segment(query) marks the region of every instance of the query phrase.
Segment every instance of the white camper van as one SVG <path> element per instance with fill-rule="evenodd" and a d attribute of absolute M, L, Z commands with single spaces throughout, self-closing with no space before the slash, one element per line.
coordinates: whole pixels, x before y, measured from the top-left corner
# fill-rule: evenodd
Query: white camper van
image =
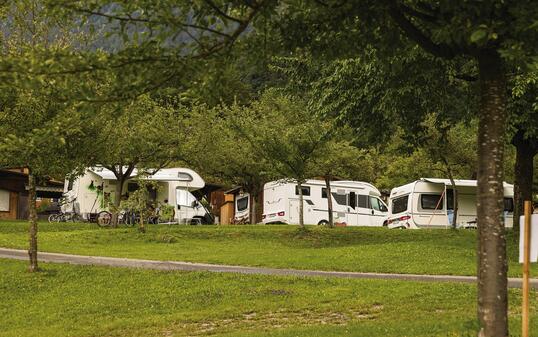
<path fill-rule="evenodd" d="M 387 216 L 387 208 L 385 204 L 380 198 L 381 194 L 377 188 L 367 182 L 349 181 L 333 181 L 331 185 L 331 193 L 334 221 L 350 226 L 383 226 Z M 263 204 L 263 224 L 276 223 L 299 224 L 299 191 L 296 183 L 284 180 L 266 183 L 264 187 Z M 307 180 L 302 186 L 304 202 L 304 224 L 316 224 L 320 225 L 328 223 L 328 211 L 327 194 L 325 182 L 321 180 Z"/>
<path fill-rule="evenodd" d="M 165 168 L 145 178 L 152 181 L 157 181 L 161 188 L 156 191 L 151 191 L 151 198 L 159 203 L 163 203 L 167 200 L 169 204 L 175 206 L 175 218 L 178 223 L 211 223 L 211 217 L 208 211 L 197 200 L 191 192 L 202 188 L 206 185 L 204 181 L 195 171 L 185 168 Z M 89 219 L 91 214 L 95 214 L 108 209 L 107 205 L 103 197 L 105 194 L 110 201 L 120 196 L 115 196 L 115 188 L 117 180 L 113 172 L 102 167 L 94 167 L 86 169 L 85 174 L 73 180 L 66 180 L 64 188 L 64 197 L 75 204 L 74 208 L 84 219 Z M 130 179 L 125 182 L 122 193 L 128 194 L 138 188 L 136 181 Z M 137 171 L 133 170 L 132 177 L 137 176 Z"/>
<path fill-rule="evenodd" d="M 452 185 L 449 179 L 421 178 L 420 180 L 392 189 L 389 200 L 389 209 L 388 224 L 389 228 L 401 228 L 450 227 L 453 214 L 454 196 Z M 476 196 L 477 184 L 476 180 L 455 180 L 457 201 L 458 207 L 456 220 L 458 227 L 471 228 L 476 228 L 477 213 L 476 208 Z M 513 227 L 513 186 L 504 182 L 504 218 L 506 227 Z"/>

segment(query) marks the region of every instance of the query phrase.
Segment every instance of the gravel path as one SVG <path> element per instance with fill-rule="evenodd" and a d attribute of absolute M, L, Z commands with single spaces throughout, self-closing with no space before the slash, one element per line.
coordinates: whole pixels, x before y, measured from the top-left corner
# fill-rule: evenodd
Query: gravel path
<path fill-rule="evenodd" d="M 39 261 L 45 262 L 77 264 L 78 265 L 96 265 L 163 270 L 200 271 L 220 272 L 250 274 L 295 276 L 304 277 L 329 277 L 363 279 L 401 280 L 408 281 L 441 282 L 476 283 L 476 277 L 472 276 L 438 275 L 404 274 L 347 272 L 308 270 L 286 269 L 211 264 L 174 261 L 163 261 L 136 259 L 90 256 L 54 253 L 38 252 Z M 0 248 L 0 258 L 23 260 L 28 260 L 27 250 Z M 522 278 L 509 278 L 508 282 L 508 286 L 512 288 L 521 288 Z M 530 279 L 531 288 L 538 289 L 538 279 Z"/>

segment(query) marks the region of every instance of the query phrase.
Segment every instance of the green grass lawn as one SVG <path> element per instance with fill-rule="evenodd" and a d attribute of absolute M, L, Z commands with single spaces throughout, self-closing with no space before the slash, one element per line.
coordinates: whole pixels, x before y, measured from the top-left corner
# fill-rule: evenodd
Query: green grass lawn
<path fill-rule="evenodd" d="M 474 336 L 476 286 L 467 284 L 427 283 L 395 281 L 281 277 L 195 272 L 175 272 L 54 264 L 40 264 L 44 271 L 34 274 L 27 273 L 25 262 L 0 259 L 0 337 L 123 336 L 276 336 L 282 337 L 301 336 L 368 336 Z M 510 290 L 510 321 L 513 336 L 518 336 L 521 293 L 517 290 Z M 534 331 L 538 330 L 537 297 L 532 293 L 531 325 Z"/>
<path fill-rule="evenodd" d="M 269 226 L 185 226 L 149 225 L 147 233 L 141 234 L 134 228 L 103 229 L 91 224 L 73 224 L 69 223 L 55 224 L 41 223 L 39 230 L 39 247 L 40 251 L 164 260 L 171 260 L 285 268 L 373 272 L 474 275 L 476 268 L 476 231 L 435 229 L 429 230 L 390 230 L 383 228 L 350 227 L 333 229 L 313 227 L 306 233 L 300 232 L 296 226 L 279 225 Z M 0 222 L 0 247 L 27 248 L 27 224 L 23 222 Z M 517 242 L 510 232 L 508 238 L 509 275 L 514 276 L 520 275 L 521 267 L 517 262 Z M 534 276 L 538 270 L 534 268 Z"/>

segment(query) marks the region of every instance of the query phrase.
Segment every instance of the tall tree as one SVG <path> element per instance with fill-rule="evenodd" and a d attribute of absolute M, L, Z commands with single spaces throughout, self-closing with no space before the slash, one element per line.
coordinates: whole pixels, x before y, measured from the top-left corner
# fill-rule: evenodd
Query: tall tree
<path fill-rule="evenodd" d="M 244 107 L 236 106 L 232 108 L 234 129 L 250 143 L 259 156 L 272 164 L 272 170 L 283 179 L 291 179 L 297 183 L 297 191 L 299 198 L 299 224 L 304 230 L 304 211 L 303 184 L 307 179 L 316 175 L 314 161 L 321 154 L 321 150 L 328 141 L 333 130 L 326 123 L 314 117 L 307 110 L 304 102 L 297 97 L 283 96 L 274 91 L 268 91 L 257 101 L 253 102 L 251 106 Z"/>
<path fill-rule="evenodd" d="M 388 40 L 401 33 L 403 43 L 407 39 L 431 55 L 448 60 L 467 59 L 475 63 L 478 75 L 479 93 L 479 107 L 477 113 L 479 121 L 478 144 L 478 200 L 477 204 L 479 240 L 478 249 L 478 316 L 480 324 L 479 336 L 508 336 L 507 311 L 508 307 L 506 247 L 505 231 L 502 220 L 503 206 L 503 167 L 504 137 L 506 129 L 506 90 L 507 62 L 524 62 L 535 65 L 537 33 L 535 19 L 538 9 L 532 1 L 484 2 L 451 1 L 443 2 L 411 2 L 394 0 L 380 2 L 361 1 L 341 2 L 331 1 L 312 4 L 299 1 L 290 1 L 278 17 L 285 23 L 280 25 L 287 33 L 288 40 L 303 41 L 316 29 L 316 36 L 332 37 L 332 42 L 327 39 L 315 39 L 326 45 L 350 46 L 348 41 L 365 41 L 369 33 L 371 43 L 380 41 L 383 48 L 389 47 Z M 357 53 L 360 43 L 347 48 L 345 52 Z M 467 72 L 464 77 L 473 77 Z"/>
<path fill-rule="evenodd" d="M 111 201 L 115 211 L 119 209 L 125 182 L 134 177 L 135 168 L 157 171 L 181 156 L 181 150 L 183 142 L 187 137 L 187 133 L 182 123 L 183 119 L 180 112 L 174 108 L 161 105 L 148 95 L 143 95 L 132 101 L 122 101 L 107 105 L 100 105 L 94 117 L 94 123 L 97 127 L 94 143 L 100 145 L 97 152 L 93 159 L 94 163 L 99 164 L 113 172 L 117 180 L 115 194 Z M 117 212 L 113 213 L 113 223 L 117 224 Z"/>
<path fill-rule="evenodd" d="M 516 157 L 514 169 L 514 230 L 519 231 L 519 219 L 523 212 L 523 202 L 526 200 L 533 200 L 533 191 L 534 159 L 538 151 L 538 106 L 538 91 L 537 82 L 538 76 L 536 72 L 528 72 L 514 76 L 511 81 L 512 90 L 509 103 L 511 115 L 510 121 L 514 130 L 511 142 L 514 146 L 516 150 Z"/>
<path fill-rule="evenodd" d="M 66 102 L 63 98 L 72 94 L 78 87 L 78 83 L 64 77 L 51 78 L 46 76 L 27 77 L 6 70 L 3 74 L 0 116 L 0 134 L 4 135 L 0 140 L 0 167 L 24 167 L 28 169 L 29 211 L 30 211 L 29 246 L 30 271 L 38 271 L 37 250 L 37 235 L 36 184 L 41 178 L 49 176 L 60 177 L 75 170 L 85 162 L 87 152 L 90 148 L 86 136 L 92 130 L 87 128 L 87 116 L 80 107 Z M 44 64 L 51 53 L 63 53 L 71 49 L 75 41 L 82 43 L 77 34 L 71 32 L 72 27 L 49 16 L 45 13 L 41 2 L 37 0 L 18 0 L 5 7 L 5 15 L 11 19 L 5 21 L 1 31 L 1 65 L 17 67 L 18 61 L 23 60 L 29 64 Z"/>
<path fill-rule="evenodd" d="M 190 107 L 189 117 L 186 121 L 188 133 L 188 137 L 184 159 L 187 163 L 198 171 L 225 184 L 241 186 L 251 196 L 250 223 L 256 223 L 257 211 L 259 204 L 258 196 L 263 190 L 264 184 L 274 178 L 274 174 L 271 163 L 263 157 L 259 156 L 256 150 L 248 140 L 238 134 L 234 126 L 234 108 L 229 108 L 225 106 L 219 106 L 212 108 L 204 105 Z"/>

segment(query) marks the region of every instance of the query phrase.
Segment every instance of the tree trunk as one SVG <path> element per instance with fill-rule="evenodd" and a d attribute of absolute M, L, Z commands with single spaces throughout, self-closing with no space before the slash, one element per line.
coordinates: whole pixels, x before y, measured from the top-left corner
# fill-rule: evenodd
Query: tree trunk
<path fill-rule="evenodd" d="M 484 50 L 477 55 L 480 77 L 480 101 L 478 143 L 478 177 L 477 200 L 478 232 L 478 300 L 479 337 L 508 337 L 508 329 L 507 312 L 508 308 L 506 245 L 505 230 L 502 219 L 503 213 L 503 159 L 505 124 L 506 85 L 504 75 L 503 63 L 497 52 L 489 50 Z"/>
<path fill-rule="evenodd" d="M 332 202 L 331 183 L 331 178 L 330 174 L 325 176 L 326 190 L 327 197 L 328 211 L 328 219 L 329 227 L 332 228 L 334 227 L 333 208 Z"/>
<path fill-rule="evenodd" d="M 115 187 L 115 194 L 113 202 L 114 207 L 111 220 L 112 222 L 112 227 L 116 228 L 118 225 L 118 219 L 120 208 L 121 199 L 123 190 L 123 186 L 125 182 L 125 178 L 124 177 L 120 177 L 120 179 L 117 179 L 117 183 Z"/>
<path fill-rule="evenodd" d="M 453 202 L 453 215 L 451 227 L 456 230 L 457 226 L 458 204 L 458 199 L 456 185 L 451 171 L 448 167 L 447 170 L 448 174 L 451 184 L 452 188 Z"/>
<path fill-rule="evenodd" d="M 255 224 L 258 222 L 256 221 L 257 215 L 257 202 L 258 202 L 256 193 L 250 193 L 251 199 L 250 219 L 250 221 L 251 224 Z"/>
<path fill-rule="evenodd" d="M 38 250 L 37 239 L 38 226 L 37 221 L 36 196 L 36 182 L 35 177 L 30 170 L 28 177 L 28 184 L 29 196 L 28 200 L 29 204 L 29 248 L 28 252 L 29 256 L 29 272 L 38 272 L 38 263 L 37 254 Z"/>
<path fill-rule="evenodd" d="M 140 211 L 140 217 L 139 230 L 141 233 L 145 233 L 146 231 L 144 221 L 144 211 Z"/>
<path fill-rule="evenodd" d="M 297 184 L 299 192 L 299 224 L 302 229 L 306 228 L 305 227 L 304 222 L 304 212 L 303 199 L 302 182 L 299 180 Z"/>
<path fill-rule="evenodd" d="M 515 175 L 514 188 L 514 202 L 513 225 L 514 231 L 519 232 L 519 218 L 523 213 L 523 202 L 526 200 L 532 200 L 533 170 L 534 169 L 533 164 L 537 149 L 533 142 L 524 138 L 523 130 L 517 132 L 512 141 L 513 144 L 516 148 L 516 158 L 514 171 Z"/>

